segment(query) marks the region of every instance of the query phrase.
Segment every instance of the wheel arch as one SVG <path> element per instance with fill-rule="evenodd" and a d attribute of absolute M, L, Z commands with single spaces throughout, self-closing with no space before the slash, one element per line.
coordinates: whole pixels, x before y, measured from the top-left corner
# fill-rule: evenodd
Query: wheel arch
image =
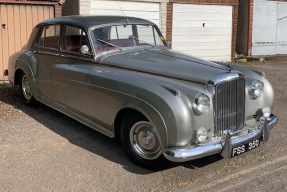
<path fill-rule="evenodd" d="M 114 130 L 115 138 L 119 139 L 120 136 L 121 126 L 125 117 L 129 114 L 132 113 L 136 113 L 139 115 L 143 116 L 147 120 L 154 125 L 158 135 L 160 142 L 161 147 L 167 147 L 168 137 L 165 123 L 159 112 L 150 106 L 148 107 L 138 107 L 129 105 L 122 108 L 118 112 L 115 117 L 114 122 Z"/>
<path fill-rule="evenodd" d="M 15 87 L 16 85 L 20 85 L 20 77 L 22 73 L 26 73 L 21 69 L 19 68 L 15 71 L 14 78 L 14 83 Z"/>
<path fill-rule="evenodd" d="M 19 85 L 20 85 L 20 77 L 22 73 L 25 73 L 31 81 L 30 83 L 31 85 L 32 91 L 34 96 L 36 96 L 36 86 L 35 73 L 32 68 L 33 68 L 28 62 L 22 59 L 17 59 L 15 66 L 14 79 L 14 86 Z"/>

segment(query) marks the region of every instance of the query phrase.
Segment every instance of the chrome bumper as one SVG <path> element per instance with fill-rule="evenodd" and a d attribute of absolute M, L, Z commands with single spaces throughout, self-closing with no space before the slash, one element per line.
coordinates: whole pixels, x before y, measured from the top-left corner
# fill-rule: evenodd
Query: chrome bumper
<path fill-rule="evenodd" d="M 221 141 L 219 141 L 204 145 L 200 146 L 191 146 L 188 148 L 181 149 L 173 148 L 168 148 L 164 149 L 163 153 L 165 158 L 173 162 L 183 162 L 191 160 L 197 159 L 215 154 L 221 153 L 222 156 L 226 158 L 231 158 L 232 148 L 236 147 L 254 140 L 260 138 L 263 142 L 267 142 L 269 138 L 269 130 L 273 128 L 278 122 L 278 117 L 272 114 L 266 118 L 262 117 L 260 120 L 259 127 L 250 129 L 244 129 L 236 132 L 229 131 L 225 131 L 224 135 Z M 241 137 L 236 137 L 240 132 L 246 131 L 247 130 L 249 133 Z M 232 137 L 235 137 L 233 140 Z"/>

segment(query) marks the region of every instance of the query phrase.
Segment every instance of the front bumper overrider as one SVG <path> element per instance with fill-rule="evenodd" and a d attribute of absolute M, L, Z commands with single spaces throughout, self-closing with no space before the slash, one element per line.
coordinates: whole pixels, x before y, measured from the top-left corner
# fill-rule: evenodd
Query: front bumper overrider
<path fill-rule="evenodd" d="M 206 144 L 199 146 L 191 146 L 188 148 L 181 149 L 175 148 L 168 148 L 164 149 L 163 153 L 165 158 L 173 162 L 183 162 L 191 160 L 197 159 L 215 154 L 221 153 L 222 156 L 226 158 L 231 158 L 232 148 L 245 144 L 259 138 L 264 142 L 267 142 L 269 138 L 269 130 L 273 128 L 278 122 L 278 117 L 272 114 L 268 117 L 261 117 L 258 127 L 250 129 L 244 129 L 235 132 L 229 131 L 225 131 L 221 141 L 214 142 Z M 236 136 L 245 130 L 248 130 L 249 133 L 241 137 Z"/>

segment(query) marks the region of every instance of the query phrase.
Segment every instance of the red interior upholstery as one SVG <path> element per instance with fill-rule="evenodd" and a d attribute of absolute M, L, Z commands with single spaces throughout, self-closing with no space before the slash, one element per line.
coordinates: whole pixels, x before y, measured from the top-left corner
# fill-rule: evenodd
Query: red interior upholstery
<path fill-rule="evenodd" d="M 66 36 L 65 38 L 65 42 L 64 46 L 65 44 L 64 50 L 76 52 L 80 52 L 80 36 L 76 35 L 72 35 L 70 36 Z M 82 39 L 82 45 L 87 45 L 86 39 Z"/>

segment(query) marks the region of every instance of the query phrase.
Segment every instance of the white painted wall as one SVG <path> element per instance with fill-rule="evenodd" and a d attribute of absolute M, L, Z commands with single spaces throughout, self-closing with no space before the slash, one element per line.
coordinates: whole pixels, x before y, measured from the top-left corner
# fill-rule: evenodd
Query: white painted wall
<path fill-rule="evenodd" d="M 287 54 L 287 3 L 279 2 L 278 5 L 278 12 L 277 29 L 277 54 Z"/>
<path fill-rule="evenodd" d="M 91 10 L 90 14 L 93 15 L 114 15 L 125 16 L 123 15 L 129 16 L 143 18 L 151 21 L 160 26 L 160 4 L 158 3 L 142 2 L 135 2 L 117 1 L 97 0 L 93 0 L 91 3 Z M 123 11 L 120 10 L 122 9 Z"/>
<path fill-rule="evenodd" d="M 261 0 L 256 0 L 254 6 L 253 22 L 252 41 L 252 55 L 270 55 L 283 54 L 287 54 L 287 2 L 281 2 Z"/>
<path fill-rule="evenodd" d="M 172 48 L 175 50 L 189 54 L 209 60 L 224 61 L 231 61 L 232 41 L 232 6 L 206 5 L 182 4 L 173 4 Z"/>
<path fill-rule="evenodd" d="M 118 5 L 119 4 L 124 11 L 127 16 L 137 17 L 146 19 L 156 23 L 161 30 L 165 37 L 166 32 L 167 4 L 169 0 L 116 0 L 118 1 L 112 0 L 80 0 L 80 14 L 83 15 L 123 15 L 123 14 Z"/>

